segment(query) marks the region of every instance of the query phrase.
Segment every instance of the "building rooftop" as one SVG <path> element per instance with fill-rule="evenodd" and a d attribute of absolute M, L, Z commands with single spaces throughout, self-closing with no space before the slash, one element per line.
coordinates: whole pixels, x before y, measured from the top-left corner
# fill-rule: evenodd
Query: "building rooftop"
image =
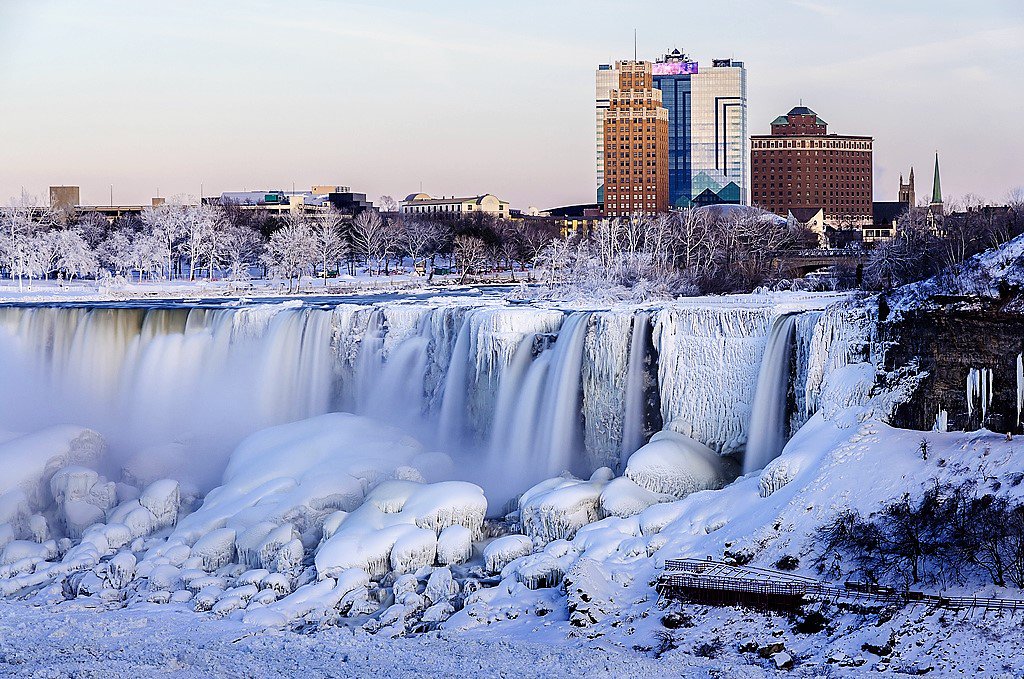
<path fill-rule="evenodd" d="M 411 194 L 406 197 L 404 201 L 408 203 L 413 202 L 423 205 L 431 205 L 457 203 L 473 202 L 477 204 L 481 203 L 483 199 L 493 194 L 483 194 L 475 196 L 463 197 L 448 197 L 434 198 L 422 193 Z"/>

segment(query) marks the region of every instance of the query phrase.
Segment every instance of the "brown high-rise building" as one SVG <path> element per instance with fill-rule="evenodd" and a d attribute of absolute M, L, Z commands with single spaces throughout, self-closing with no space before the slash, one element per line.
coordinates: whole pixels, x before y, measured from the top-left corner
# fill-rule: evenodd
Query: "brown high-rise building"
<path fill-rule="evenodd" d="M 620 61 L 614 66 L 618 76 L 618 87 L 610 91 L 607 109 L 604 114 L 604 213 L 608 216 L 626 216 L 634 214 L 651 214 L 668 211 L 669 202 L 668 151 L 668 110 L 662 106 L 661 91 L 653 87 L 651 62 L 642 61 Z"/>
<path fill-rule="evenodd" d="M 773 121 L 770 135 L 752 136 L 751 141 L 751 203 L 785 217 L 794 208 L 822 208 L 826 221 L 839 222 L 839 226 L 868 224 L 872 218 L 872 137 L 828 134 L 827 123 L 808 107 L 799 106 Z"/>

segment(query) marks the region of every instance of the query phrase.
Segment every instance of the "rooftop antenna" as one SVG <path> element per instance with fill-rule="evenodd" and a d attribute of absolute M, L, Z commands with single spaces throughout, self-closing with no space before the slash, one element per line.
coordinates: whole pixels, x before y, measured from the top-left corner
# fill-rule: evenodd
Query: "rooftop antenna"
<path fill-rule="evenodd" d="M 634 61 L 638 61 L 637 39 L 637 30 L 638 29 L 634 28 Z"/>

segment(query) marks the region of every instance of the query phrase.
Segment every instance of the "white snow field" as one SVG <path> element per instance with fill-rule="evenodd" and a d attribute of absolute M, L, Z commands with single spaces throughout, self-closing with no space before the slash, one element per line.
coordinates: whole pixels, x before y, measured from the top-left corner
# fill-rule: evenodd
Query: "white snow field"
<path fill-rule="evenodd" d="M 1020 498 L 1024 446 L 993 433 L 911 432 L 888 427 L 894 396 L 877 390 L 865 309 L 836 295 L 762 294 L 599 309 L 518 304 L 495 298 L 422 297 L 374 302 L 156 305 L 47 304 L 0 307 L 0 599 L 0 672 L 22 676 L 425 676 L 764 676 L 787 670 L 803 676 L 853 676 L 864 672 L 1017 675 L 1022 665 L 1019 618 L 995 615 L 829 609 L 826 629 L 806 634 L 786 615 L 659 603 L 653 585 L 668 557 L 730 557 L 769 567 L 785 556 L 798 560 L 796 572 L 811 575 L 817 528 L 845 507 L 868 513 L 905 493 L 917 497 L 937 480 L 981 479 L 992 493 Z M 968 583 L 949 592 L 1012 597 L 1015 591 Z M 756 449 L 758 465 L 739 478 L 745 450 Z"/>

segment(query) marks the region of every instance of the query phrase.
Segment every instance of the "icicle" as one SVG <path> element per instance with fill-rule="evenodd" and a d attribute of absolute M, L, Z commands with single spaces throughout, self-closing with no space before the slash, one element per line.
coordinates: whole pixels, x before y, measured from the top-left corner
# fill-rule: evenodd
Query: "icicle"
<path fill-rule="evenodd" d="M 946 410 L 942 409 L 940 404 L 940 406 L 937 413 L 933 430 L 935 431 L 944 432 L 948 432 L 948 414 Z"/>
<path fill-rule="evenodd" d="M 1024 411 L 1024 354 L 1018 354 L 1016 365 L 1017 387 L 1016 399 L 1017 411 L 1017 426 L 1020 427 L 1022 411 Z"/>

